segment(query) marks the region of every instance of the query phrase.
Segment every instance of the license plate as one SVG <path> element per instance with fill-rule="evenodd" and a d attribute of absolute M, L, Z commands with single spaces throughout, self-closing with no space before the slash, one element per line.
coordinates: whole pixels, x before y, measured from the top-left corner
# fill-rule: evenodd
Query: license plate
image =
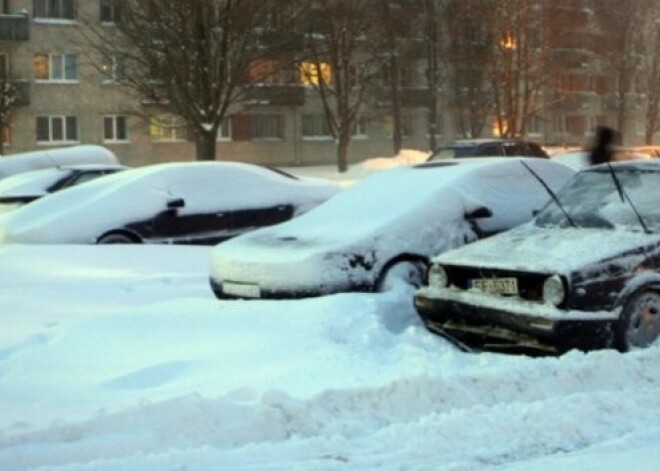
<path fill-rule="evenodd" d="M 517 278 L 489 278 L 485 279 L 475 279 L 471 280 L 471 286 L 479 289 L 487 293 L 494 294 L 499 294 L 514 295 L 518 293 L 517 282 Z"/>
<path fill-rule="evenodd" d="M 249 298 L 260 298 L 260 290 L 259 285 L 255 284 L 239 283 L 227 282 L 223 282 L 222 287 L 223 293 L 232 296 L 242 297 Z"/>

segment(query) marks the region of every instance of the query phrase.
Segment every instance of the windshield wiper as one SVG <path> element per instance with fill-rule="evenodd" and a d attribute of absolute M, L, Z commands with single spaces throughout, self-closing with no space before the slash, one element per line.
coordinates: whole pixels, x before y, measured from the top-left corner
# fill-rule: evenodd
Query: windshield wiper
<path fill-rule="evenodd" d="M 622 203 L 627 201 L 635 214 L 645 233 L 651 233 L 638 210 L 623 187 L 610 162 L 607 163 L 608 168 Z"/>
<path fill-rule="evenodd" d="M 574 228 L 578 227 L 568 213 L 561 203 L 557 195 L 543 179 L 525 162 L 521 160 L 521 162 L 527 169 L 541 184 L 561 211 L 570 225 Z"/>

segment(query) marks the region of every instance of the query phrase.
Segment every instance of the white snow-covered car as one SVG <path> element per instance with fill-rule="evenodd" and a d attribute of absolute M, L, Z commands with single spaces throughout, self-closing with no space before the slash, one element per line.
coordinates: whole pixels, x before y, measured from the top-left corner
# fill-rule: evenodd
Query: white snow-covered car
<path fill-rule="evenodd" d="M 190 162 L 161 164 L 127 170 L 55 193 L 0 217 L 0 242 L 39 243 L 57 244 L 66 243 L 92 244 L 97 243 L 163 243 L 212 244 L 257 228 L 282 222 L 305 212 L 330 198 L 342 189 L 337 184 L 322 179 L 298 178 L 281 171 L 254 165 L 231 162 Z"/>
<path fill-rule="evenodd" d="M 84 164 L 47 168 L 19 173 L 0 180 L 0 214 L 16 209 L 26 204 L 55 192 L 90 181 L 96 178 L 125 170 L 124 166 L 116 164 Z"/>
<path fill-rule="evenodd" d="M 545 159 L 518 157 L 479 157 L 427 163 L 383 171 L 365 179 L 305 215 L 275 227 L 259 230 L 220 244 L 212 252 L 210 284 L 218 298 L 289 298 L 321 295 L 336 292 L 385 290 L 401 275 L 413 284 L 420 284 L 431 256 L 485 236 L 509 229 L 532 218 L 534 210 L 541 209 L 550 198 L 546 186 L 557 191 L 576 172 L 571 167 Z"/>
<path fill-rule="evenodd" d="M 108 149 L 104 147 L 96 145 L 79 145 L 75 146 L 52 149 L 41 150 L 16 154 L 7 156 L 0 158 L 0 179 L 20 173 L 39 169 L 70 165 L 91 164 L 111 164 L 118 165 L 119 161 L 114 153 Z"/>

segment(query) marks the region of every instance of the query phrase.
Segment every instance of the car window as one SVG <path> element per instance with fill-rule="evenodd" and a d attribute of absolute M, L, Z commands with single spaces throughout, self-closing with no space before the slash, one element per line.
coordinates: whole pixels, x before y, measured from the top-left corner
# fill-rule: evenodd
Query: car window
<path fill-rule="evenodd" d="M 498 156 L 502 154 L 499 144 L 487 144 L 480 147 L 475 155 L 482 156 Z"/>

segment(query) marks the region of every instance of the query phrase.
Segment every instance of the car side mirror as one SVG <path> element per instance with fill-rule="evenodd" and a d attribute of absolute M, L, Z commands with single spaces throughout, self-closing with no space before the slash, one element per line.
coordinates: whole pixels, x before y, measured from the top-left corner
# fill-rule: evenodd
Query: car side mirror
<path fill-rule="evenodd" d="M 489 218 L 493 216 L 492 212 L 489 208 L 484 206 L 481 206 L 473 210 L 465 213 L 465 219 L 470 220 L 486 218 Z"/>
<path fill-rule="evenodd" d="M 167 208 L 170 209 L 179 209 L 185 207 L 185 203 L 184 199 L 180 198 L 176 198 L 176 199 L 169 200 L 167 203 Z"/>

